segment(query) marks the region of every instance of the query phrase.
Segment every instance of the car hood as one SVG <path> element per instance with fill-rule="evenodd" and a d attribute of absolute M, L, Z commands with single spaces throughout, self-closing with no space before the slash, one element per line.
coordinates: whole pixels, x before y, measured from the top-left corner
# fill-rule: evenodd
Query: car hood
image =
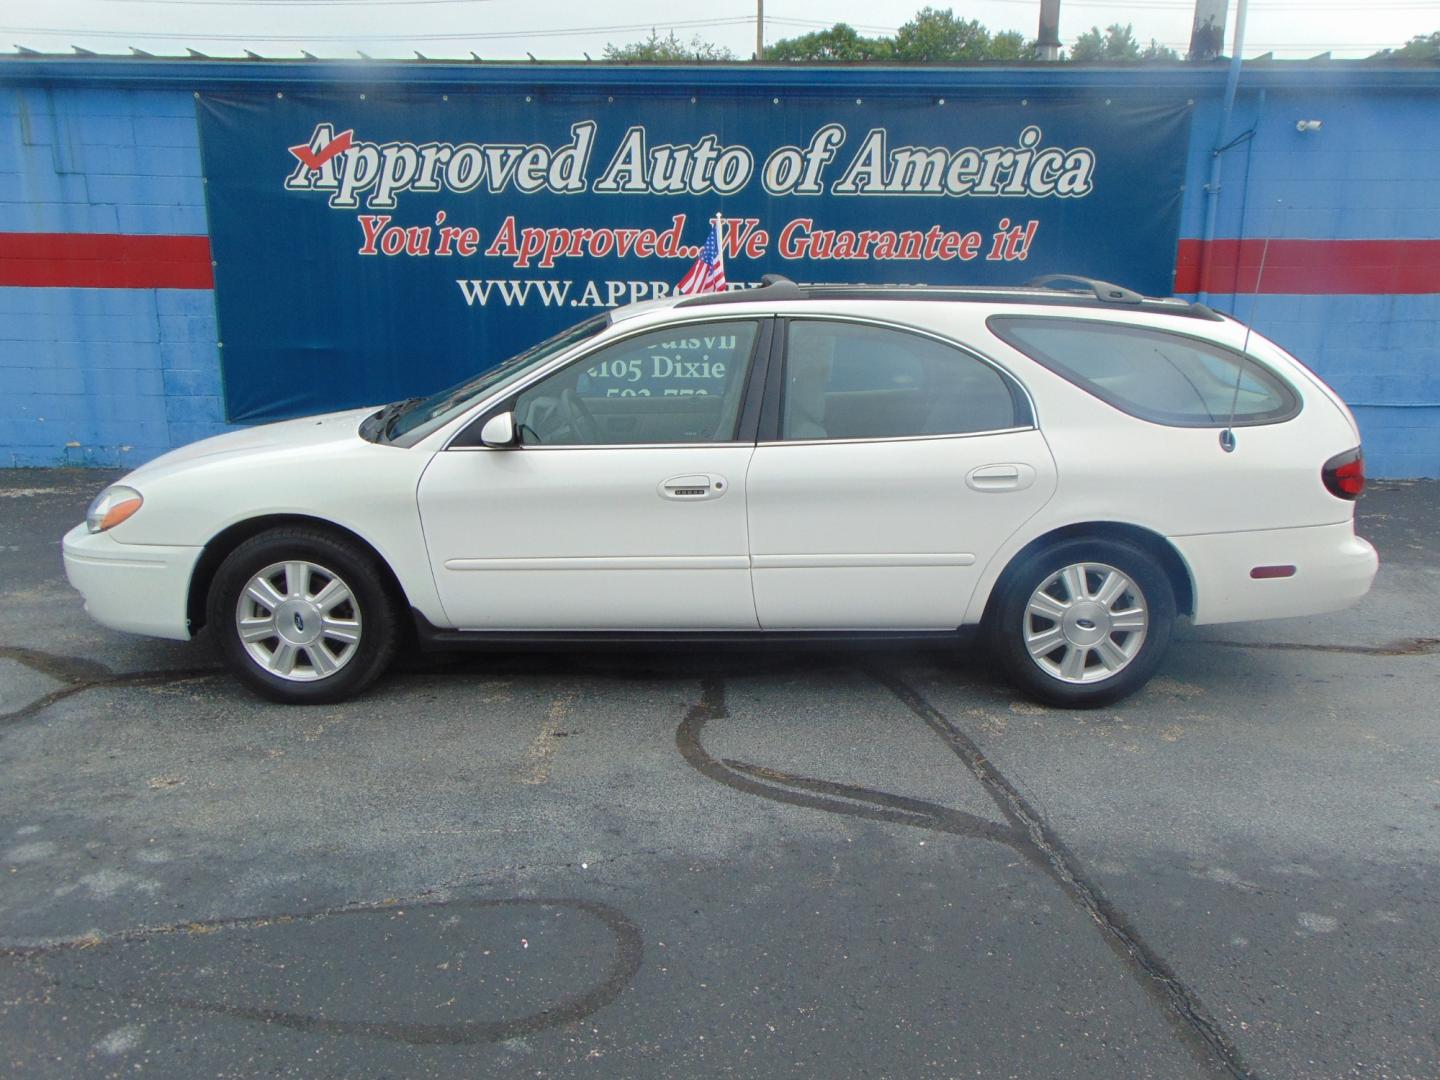
<path fill-rule="evenodd" d="M 261 425 L 201 440 L 161 455 L 130 473 L 125 479 L 150 479 L 202 461 L 284 449 L 304 449 L 342 442 L 361 442 L 358 431 L 361 421 L 375 413 L 379 406 L 364 407 Z"/>

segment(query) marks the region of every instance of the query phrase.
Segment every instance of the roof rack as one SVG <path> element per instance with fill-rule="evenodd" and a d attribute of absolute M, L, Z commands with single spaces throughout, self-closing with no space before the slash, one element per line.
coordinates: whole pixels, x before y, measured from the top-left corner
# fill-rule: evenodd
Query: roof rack
<path fill-rule="evenodd" d="M 745 303 L 810 300 L 839 300 L 860 301 L 877 299 L 923 301 L 981 302 L 1063 306 L 1106 307 L 1121 305 L 1133 310 L 1220 321 L 1224 318 L 1205 305 L 1176 298 L 1150 298 L 1116 284 L 1076 275 L 1046 275 L 1021 286 L 1004 287 L 982 286 L 849 285 L 800 285 L 779 274 L 765 274 L 760 287 L 688 297 L 677 302 L 676 308 Z M 1079 287 L 1061 288 L 1066 283 Z"/>
<path fill-rule="evenodd" d="M 798 300 L 810 298 L 811 289 L 801 287 L 788 278 L 778 274 L 764 274 L 759 288 L 746 288 L 717 293 L 703 294 L 681 300 L 675 307 L 707 306 L 716 304 Z"/>
<path fill-rule="evenodd" d="M 1082 276 L 1065 274 L 1051 274 L 1035 278 L 1026 283 L 1026 287 L 1053 289 L 1066 283 L 1074 283 L 1080 285 L 1083 291 L 1088 291 L 1097 299 L 1105 302 L 1129 304 L 1140 304 L 1146 299 L 1143 295 L 1115 284 Z M 1068 289 L 1064 291 L 1076 291 Z"/>

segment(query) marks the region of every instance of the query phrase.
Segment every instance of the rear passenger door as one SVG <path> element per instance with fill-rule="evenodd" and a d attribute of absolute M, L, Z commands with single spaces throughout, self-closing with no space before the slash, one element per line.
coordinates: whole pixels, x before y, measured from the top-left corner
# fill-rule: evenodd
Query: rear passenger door
<path fill-rule="evenodd" d="M 980 571 L 996 549 L 1050 498 L 1055 486 L 1054 466 L 1023 387 L 988 361 L 943 339 L 887 325 L 849 319 L 793 318 L 783 326 L 783 364 L 771 368 L 758 443 L 747 478 L 752 579 L 759 622 L 763 629 L 951 629 L 959 626 Z"/>

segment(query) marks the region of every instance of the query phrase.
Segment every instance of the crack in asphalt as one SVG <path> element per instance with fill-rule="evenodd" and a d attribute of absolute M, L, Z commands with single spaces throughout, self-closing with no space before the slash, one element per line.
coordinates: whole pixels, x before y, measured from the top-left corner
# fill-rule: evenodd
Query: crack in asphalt
<path fill-rule="evenodd" d="M 64 684 L 19 708 L 0 714 L 0 726 L 30 718 L 62 700 L 87 690 L 114 687 L 151 686 L 206 677 L 221 673 L 222 669 L 216 666 L 155 672 L 116 673 L 103 665 L 84 658 L 64 656 L 24 647 L 0 645 L 0 659 L 7 659 Z"/>
<path fill-rule="evenodd" d="M 1152 994 L 1158 996 L 1193 1038 L 1184 1039 L 1192 1049 L 1203 1046 L 1208 1064 L 1219 1064 L 1223 1071 L 1236 1078 L 1254 1078 L 1257 1074 L 1244 1060 L 1219 1023 L 1195 994 L 1142 938 L 1131 923 L 1084 872 L 1077 858 L 1013 783 L 1006 778 L 969 736 L 904 680 L 890 672 L 873 668 L 868 672 L 944 740 L 985 788 L 1005 815 L 1023 826 L 1036 851 L 1044 858 L 1068 894 L 1094 921 L 1110 944 L 1142 977 L 1142 983 Z"/>
<path fill-rule="evenodd" d="M 543 910 L 565 908 L 580 912 L 600 922 L 616 939 L 615 957 L 601 980 L 582 992 L 563 996 L 537 1011 L 504 1020 L 468 1019 L 445 1024 L 370 1020 L 345 1020 L 290 1010 L 218 1003 L 164 994 L 148 996 L 132 989 L 117 991 L 132 1000 L 292 1029 L 346 1037 L 367 1036 L 410 1045 L 467 1045 L 502 1042 L 581 1020 L 616 1000 L 638 975 L 643 959 L 643 936 L 639 927 L 617 908 L 600 902 L 566 897 L 426 900 L 389 898 L 378 902 L 345 904 L 289 914 L 240 917 L 137 928 L 108 935 L 92 934 L 36 946 L 0 946 L 0 959 L 25 962 L 63 953 L 112 948 L 173 935 L 205 935 L 231 930 L 256 930 L 385 911 L 420 913 L 439 910 L 533 907 Z M 51 984 L 81 990 L 95 990 L 94 986 L 65 981 L 41 971 Z"/>
<path fill-rule="evenodd" d="M 1076 858 L 1019 790 L 1002 774 L 969 737 L 897 674 L 872 665 L 864 670 L 937 734 L 969 769 L 1009 824 L 1005 825 L 926 801 L 852 785 L 811 778 L 734 759 L 717 759 L 706 750 L 700 738 L 706 722 L 728 717 L 724 680 L 717 678 L 701 680 L 701 700 L 690 708 L 676 731 L 677 750 L 697 772 L 737 790 L 773 801 L 844 815 L 917 827 L 1004 844 L 1046 873 L 1096 924 L 1108 944 L 1158 1005 L 1188 1051 L 1207 1071 L 1239 1080 L 1251 1080 L 1257 1076 L 1208 1010 L 1082 870 Z"/>
<path fill-rule="evenodd" d="M 1304 651 L 1370 656 L 1395 657 L 1429 655 L 1440 652 L 1440 638 L 1418 637 L 1398 640 L 1384 645 L 1370 646 L 1315 643 L 1267 642 L 1241 642 L 1218 639 L 1194 639 L 1186 644 L 1195 644 L 1244 649 Z"/>

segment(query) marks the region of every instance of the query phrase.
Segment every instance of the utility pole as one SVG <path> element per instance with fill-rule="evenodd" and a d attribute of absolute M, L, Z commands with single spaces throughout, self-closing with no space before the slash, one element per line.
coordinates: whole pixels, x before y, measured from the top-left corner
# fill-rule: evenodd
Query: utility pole
<path fill-rule="evenodd" d="M 764 40 L 764 0 L 756 0 L 757 4 L 755 61 L 759 62 L 764 60 L 765 45 Z"/>
<path fill-rule="evenodd" d="M 1217 59 L 1223 53 L 1228 0 L 1196 0 L 1188 58 L 1192 61 L 1205 61 Z"/>
<path fill-rule="evenodd" d="M 1037 40 L 1036 59 L 1049 62 L 1058 61 L 1061 47 L 1059 32 L 1060 0 L 1041 0 Z"/>

